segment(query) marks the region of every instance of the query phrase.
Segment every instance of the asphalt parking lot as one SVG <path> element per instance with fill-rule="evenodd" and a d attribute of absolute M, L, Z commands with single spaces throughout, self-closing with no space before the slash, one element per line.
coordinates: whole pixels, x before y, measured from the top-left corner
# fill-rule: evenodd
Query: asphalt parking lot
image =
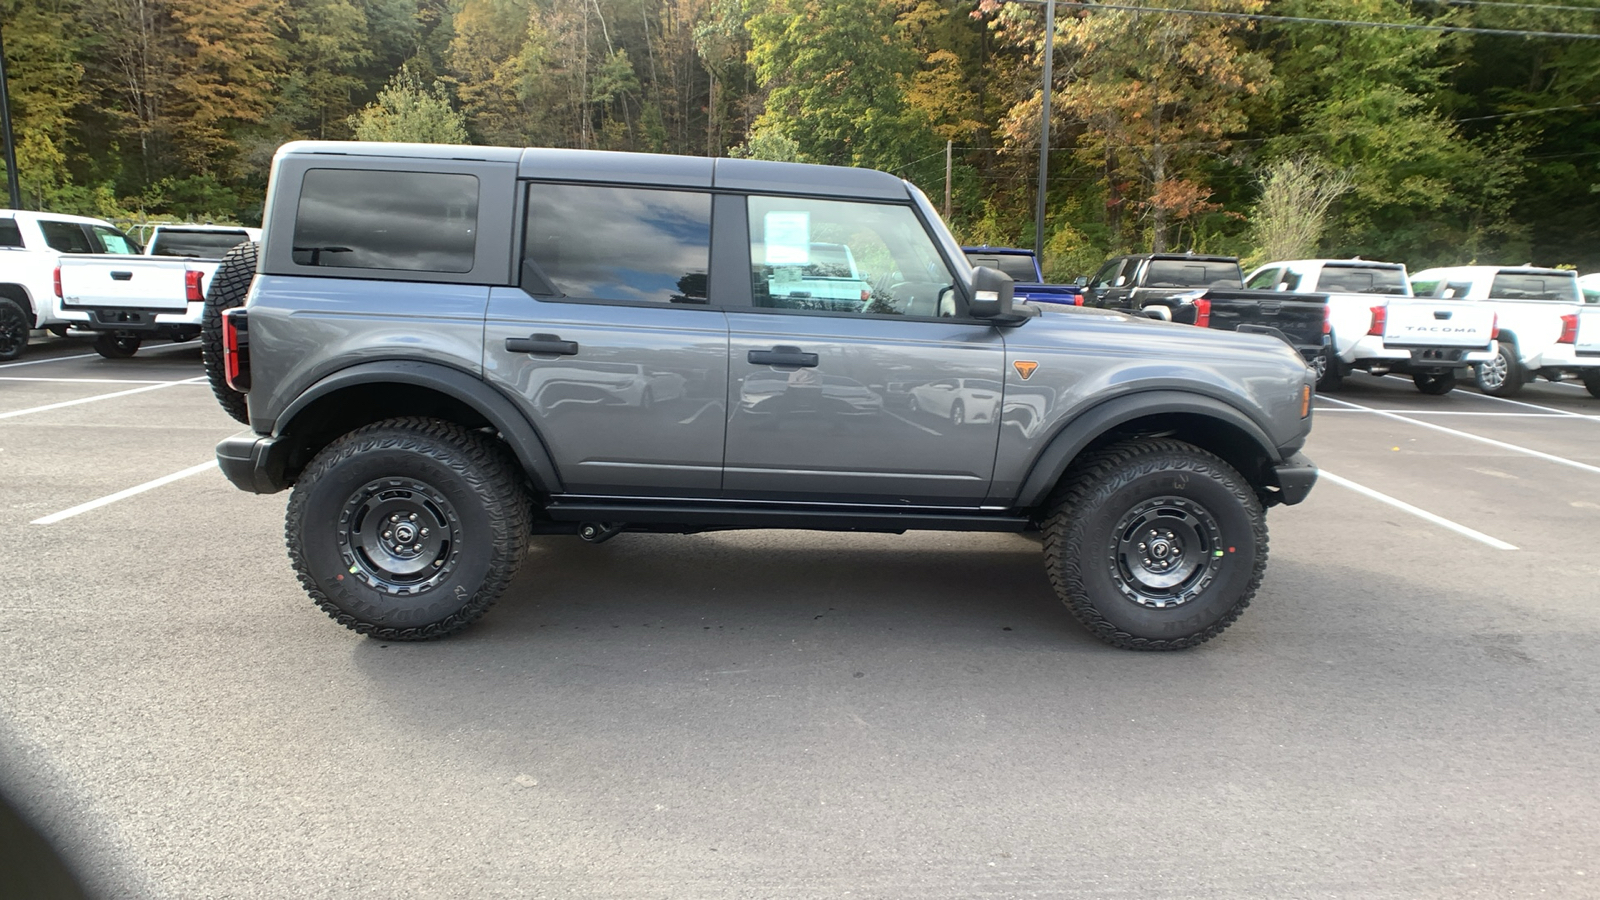
<path fill-rule="evenodd" d="M 1319 400 L 1309 454 L 1327 473 L 1305 504 L 1271 511 L 1272 559 L 1256 603 L 1224 636 L 1191 652 L 1143 655 L 1103 647 L 1077 625 L 1050 593 L 1036 543 L 1015 535 L 747 532 L 682 537 L 625 535 L 601 546 L 543 537 L 502 603 L 468 633 L 434 644 L 381 644 L 338 628 L 310 604 L 290 573 L 281 538 L 285 496 L 237 492 L 210 464 L 214 443 L 240 428 L 211 401 L 195 344 L 150 346 L 128 361 L 101 360 L 83 341 L 50 340 L 0 370 L 0 535 L 8 554 L 0 612 L 0 790 L 59 847 L 92 895 L 111 897 L 805 897 L 1600 897 L 1600 576 L 1600 403 L 1578 386 L 1534 383 L 1514 402 L 1465 390 L 1423 397 L 1404 379 L 1351 376 L 1342 392 Z"/>

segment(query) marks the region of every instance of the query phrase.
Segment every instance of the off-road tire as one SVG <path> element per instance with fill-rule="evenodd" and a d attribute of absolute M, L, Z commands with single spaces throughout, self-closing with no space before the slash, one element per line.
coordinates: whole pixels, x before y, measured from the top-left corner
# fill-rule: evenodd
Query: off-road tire
<path fill-rule="evenodd" d="M 27 314 L 18 302 L 6 297 L 0 297 L 0 362 L 13 360 L 22 356 L 26 351 L 31 323 Z"/>
<path fill-rule="evenodd" d="M 205 373 L 213 393 L 221 407 L 233 418 L 243 424 L 249 421 L 246 396 L 228 386 L 223 355 L 222 312 L 244 304 L 256 273 L 258 246 L 255 242 L 244 242 L 232 248 L 224 255 L 215 272 L 206 293 L 202 313 L 202 357 Z"/>
<path fill-rule="evenodd" d="M 118 360 L 130 358 L 135 355 L 142 343 L 142 339 L 133 335 L 120 334 L 113 332 L 102 332 L 96 335 L 93 345 L 94 350 L 104 358 Z"/>
<path fill-rule="evenodd" d="M 1520 350 L 1514 342 L 1503 340 L 1498 343 L 1498 358 L 1490 363 L 1481 363 L 1475 366 L 1475 380 L 1480 391 L 1485 394 L 1498 397 L 1508 397 L 1519 393 L 1528 379 L 1520 359 Z M 1491 376 L 1486 380 L 1485 374 L 1487 368 Z"/>
<path fill-rule="evenodd" d="M 1413 374 L 1413 380 L 1416 387 L 1419 391 L 1425 394 L 1440 396 L 1450 393 L 1457 385 L 1457 379 L 1454 373 L 1425 373 L 1419 372 Z"/>
<path fill-rule="evenodd" d="M 1583 383 L 1588 392 L 1594 397 L 1600 398 L 1600 371 L 1585 372 L 1582 377 Z"/>
<path fill-rule="evenodd" d="M 1191 647 L 1213 638 L 1231 625 L 1249 604 L 1261 582 L 1267 561 L 1268 537 L 1263 508 L 1247 481 L 1223 460 L 1193 445 L 1171 439 L 1142 439 L 1115 444 L 1074 465 L 1055 496 L 1045 528 L 1046 569 L 1053 588 L 1074 616 L 1100 640 L 1115 647 L 1140 650 L 1173 650 Z M 1175 586 L 1189 596 L 1170 596 L 1165 607 L 1156 607 L 1147 590 L 1143 603 L 1129 595 L 1131 583 L 1122 547 L 1149 520 L 1121 521 L 1145 508 L 1159 508 L 1183 504 L 1184 514 L 1199 513 L 1208 535 L 1191 531 L 1193 546 L 1180 546 L 1202 562 Z"/>
<path fill-rule="evenodd" d="M 382 640 L 413 641 L 439 638 L 461 631 L 482 616 L 509 584 L 527 550 L 531 508 L 512 457 L 502 444 L 481 433 L 436 419 L 403 418 L 381 421 L 344 435 L 322 450 L 301 475 L 287 506 L 285 538 L 292 566 L 311 599 L 334 620 L 358 633 Z M 403 518 L 408 507 L 422 514 L 414 529 L 432 525 L 438 534 L 412 530 L 416 540 L 443 542 L 408 560 L 383 556 L 375 534 L 384 524 L 366 530 L 367 519 L 383 524 L 392 508 Z M 387 582 L 384 564 L 416 563 L 425 579 L 406 585 Z"/>

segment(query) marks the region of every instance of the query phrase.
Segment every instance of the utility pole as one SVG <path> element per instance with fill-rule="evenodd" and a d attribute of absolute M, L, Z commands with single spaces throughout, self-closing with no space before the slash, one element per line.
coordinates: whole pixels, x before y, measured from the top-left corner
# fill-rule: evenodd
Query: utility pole
<path fill-rule="evenodd" d="M 9 96 L 5 68 L 5 61 L 3 39 L 3 30 L 0 30 L 0 130 L 3 130 L 4 157 L 7 173 L 10 205 L 11 209 L 21 209 L 20 189 L 14 149 L 14 139 L 9 104 Z"/>
<path fill-rule="evenodd" d="M 947 140 L 945 174 L 945 189 L 943 215 L 948 224 L 951 217 L 952 207 L 952 158 L 953 140 Z"/>
<path fill-rule="evenodd" d="M 1039 175 L 1035 221 L 1036 229 L 1034 252 L 1042 267 L 1044 238 L 1051 104 L 1053 85 L 1053 40 L 1055 9 L 1055 0 L 1045 0 L 1046 14 L 1044 45 L 1042 102 L 1041 119 L 1041 141 L 1039 163 Z"/>

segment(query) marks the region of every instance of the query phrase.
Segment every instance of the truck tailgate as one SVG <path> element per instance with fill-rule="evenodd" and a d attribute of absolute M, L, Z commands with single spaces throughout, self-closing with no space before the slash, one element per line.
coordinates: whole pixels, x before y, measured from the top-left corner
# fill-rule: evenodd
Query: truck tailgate
<path fill-rule="evenodd" d="M 1492 309 L 1470 302 L 1423 299 L 1391 298 L 1387 301 L 1383 337 L 1385 346 L 1403 348 L 1426 347 L 1483 349 L 1489 346 L 1493 334 L 1495 314 Z"/>
<path fill-rule="evenodd" d="M 1585 355 L 1600 355 L 1600 307 L 1586 305 L 1578 311 L 1578 325 L 1576 337 L 1576 352 Z"/>
<path fill-rule="evenodd" d="M 1225 330 L 1237 330 L 1242 325 L 1268 327 L 1282 333 L 1295 347 L 1304 351 L 1319 348 L 1323 341 L 1323 330 L 1326 313 L 1326 296 L 1249 290 L 1211 289 L 1204 295 L 1210 302 L 1210 327 Z"/>
<path fill-rule="evenodd" d="M 119 308 L 181 312 L 187 309 L 186 264 L 182 259 L 167 260 L 125 256 L 74 256 L 60 259 L 60 274 L 63 305 L 68 308 Z"/>

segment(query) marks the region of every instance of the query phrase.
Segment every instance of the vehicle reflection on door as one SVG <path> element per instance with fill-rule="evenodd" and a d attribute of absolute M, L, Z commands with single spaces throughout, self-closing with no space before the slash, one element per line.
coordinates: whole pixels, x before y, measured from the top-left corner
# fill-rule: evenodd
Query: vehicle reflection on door
<path fill-rule="evenodd" d="M 739 412 L 759 416 L 799 416 L 803 417 L 868 416 L 881 414 L 885 406 L 882 395 L 853 379 L 839 376 L 820 375 L 812 369 L 799 369 L 792 372 L 757 372 L 743 380 L 740 391 Z"/>
<path fill-rule="evenodd" d="M 681 399 L 685 392 L 685 378 L 677 373 L 648 371 L 644 366 L 634 363 L 573 360 L 561 366 L 541 369 L 531 373 L 528 388 L 536 408 L 544 414 L 564 405 L 601 405 L 651 408 L 659 403 Z"/>
<path fill-rule="evenodd" d="M 952 424 L 958 426 L 970 423 L 991 423 L 996 421 L 1003 392 L 1001 383 L 990 379 L 946 378 L 911 387 L 908 393 L 908 407 L 914 413 L 923 413 L 947 420 Z"/>

